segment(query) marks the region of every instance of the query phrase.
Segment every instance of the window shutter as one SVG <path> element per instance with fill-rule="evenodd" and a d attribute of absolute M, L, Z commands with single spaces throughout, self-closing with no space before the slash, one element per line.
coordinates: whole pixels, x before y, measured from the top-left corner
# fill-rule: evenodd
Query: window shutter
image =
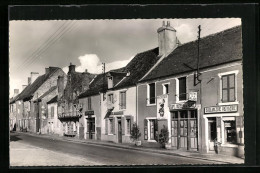
<path fill-rule="evenodd" d="M 113 123 L 112 127 L 113 125 L 113 130 L 112 131 L 114 134 L 115 136 L 116 132 L 116 127 L 115 129 L 116 125 L 116 117 L 113 117 Z"/>
<path fill-rule="evenodd" d="M 107 136 L 108 132 L 108 118 L 106 118 L 105 121 L 105 133 Z"/>
<path fill-rule="evenodd" d="M 158 120 L 156 118 L 155 120 L 154 123 L 155 121 L 154 126 L 154 130 L 156 137 L 158 133 L 159 133 L 158 130 Z"/>
<path fill-rule="evenodd" d="M 125 117 L 122 117 L 121 119 L 122 131 L 122 135 L 126 134 L 125 133 L 125 125 L 126 127 L 125 122 L 126 122 Z"/>
<path fill-rule="evenodd" d="M 51 110 L 51 118 L 55 117 L 54 116 L 54 107 L 52 105 Z"/>
<path fill-rule="evenodd" d="M 147 119 L 144 119 L 144 140 L 148 140 L 148 131 L 147 127 L 148 121 Z"/>

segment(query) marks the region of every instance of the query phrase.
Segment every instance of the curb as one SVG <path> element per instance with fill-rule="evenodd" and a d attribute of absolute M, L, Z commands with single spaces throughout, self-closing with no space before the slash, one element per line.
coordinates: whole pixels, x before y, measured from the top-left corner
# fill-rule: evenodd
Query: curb
<path fill-rule="evenodd" d="M 218 160 L 205 158 L 193 156 L 188 156 L 177 153 L 173 153 L 164 151 L 160 151 L 146 148 L 137 148 L 120 145 L 109 144 L 103 143 L 99 143 L 88 141 L 79 140 L 71 139 L 65 139 L 55 136 L 53 136 L 56 140 L 63 141 L 71 142 L 76 143 L 86 144 L 104 146 L 116 148 L 127 149 L 139 151 L 146 152 L 150 152 L 167 155 L 173 156 L 177 156 L 181 157 L 197 159 L 209 161 L 212 161 L 225 164 L 244 164 L 242 163 L 235 163 L 227 161 L 220 161 Z M 30 133 L 18 132 L 18 131 L 14 133 L 19 133 L 27 135 L 34 136 L 38 137 L 51 139 L 52 137 L 52 136 L 31 133 L 29 132 Z"/>

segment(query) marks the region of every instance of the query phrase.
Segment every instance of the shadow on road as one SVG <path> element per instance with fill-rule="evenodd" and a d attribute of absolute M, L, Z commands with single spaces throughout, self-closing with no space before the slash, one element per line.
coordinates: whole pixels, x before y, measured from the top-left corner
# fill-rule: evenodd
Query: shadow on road
<path fill-rule="evenodd" d="M 19 136 L 20 135 L 10 134 L 10 142 L 15 141 L 16 141 L 23 140 L 17 136 Z"/>

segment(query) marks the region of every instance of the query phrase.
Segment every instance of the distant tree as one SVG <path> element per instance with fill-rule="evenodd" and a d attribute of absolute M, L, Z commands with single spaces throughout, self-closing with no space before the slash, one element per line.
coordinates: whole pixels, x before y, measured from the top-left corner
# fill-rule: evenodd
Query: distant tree
<path fill-rule="evenodd" d="M 162 130 L 161 128 L 161 132 L 158 136 L 157 134 L 155 140 L 159 143 L 160 143 L 162 148 L 165 148 L 165 144 L 167 144 L 169 140 L 169 133 L 168 129 L 164 124 Z"/>

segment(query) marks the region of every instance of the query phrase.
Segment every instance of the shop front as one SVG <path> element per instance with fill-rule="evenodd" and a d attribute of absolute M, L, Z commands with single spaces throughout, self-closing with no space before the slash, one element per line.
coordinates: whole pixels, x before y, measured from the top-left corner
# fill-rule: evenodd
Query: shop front
<path fill-rule="evenodd" d="M 85 137 L 83 138 L 88 139 L 96 139 L 96 116 L 93 114 L 95 114 L 93 110 L 89 110 L 91 111 L 86 111 L 85 114 Z"/>
<path fill-rule="evenodd" d="M 243 155 L 243 149 L 244 141 L 243 134 L 244 132 L 243 117 L 238 111 L 238 104 L 233 104 L 229 105 L 223 105 L 207 107 L 204 108 L 204 114 L 205 124 L 206 140 L 207 152 L 214 152 L 219 153 L 236 156 L 240 156 Z"/>
<path fill-rule="evenodd" d="M 183 150 L 198 151 L 198 123 L 199 125 L 198 118 L 198 106 L 196 106 L 196 102 L 191 101 L 187 101 L 187 102 L 171 104 L 170 107 L 170 112 L 171 114 L 170 119 L 171 125 L 170 123 L 171 129 L 171 145 L 173 149 Z"/>

